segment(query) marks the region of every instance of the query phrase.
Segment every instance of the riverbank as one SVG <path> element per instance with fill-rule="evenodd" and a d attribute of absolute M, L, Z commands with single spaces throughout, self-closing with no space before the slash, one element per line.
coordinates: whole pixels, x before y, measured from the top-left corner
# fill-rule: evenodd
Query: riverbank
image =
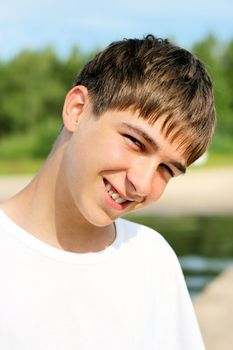
<path fill-rule="evenodd" d="M 196 312 L 203 337 L 206 346 L 206 350 L 233 350 L 233 274 L 233 266 L 219 276 L 207 286 L 201 294 L 194 302 L 194 307 Z"/>

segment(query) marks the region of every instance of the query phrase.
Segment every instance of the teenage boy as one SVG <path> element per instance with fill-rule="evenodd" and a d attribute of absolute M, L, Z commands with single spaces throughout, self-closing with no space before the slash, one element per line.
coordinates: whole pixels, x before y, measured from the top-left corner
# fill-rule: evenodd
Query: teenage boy
<path fill-rule="evenodd" d="M 148 350 L 152 349 L 177 350 L 196 350 L 204 348 L 180 267 L 174 252 L 160 235 L 151 229 L 119 218 L 133 210 L 141 208 L 159 199 L 167 184 L 172 178 L 184 173 L 187 167 L 205 151 L 212 135 L 215 116 L 211 81 L 201 62 L 187 51 L 150 35 L 141 40 L 133 39 L 114 42 L 85 66 L 76 80 L 75 86 L 68 92 L 63 109 L 63 128 L 45 164 L 29 185 L 14 197 L 1 204 L 0 221 L 0 349 L 37 350 L 41 349 L 58 350 Z"/>

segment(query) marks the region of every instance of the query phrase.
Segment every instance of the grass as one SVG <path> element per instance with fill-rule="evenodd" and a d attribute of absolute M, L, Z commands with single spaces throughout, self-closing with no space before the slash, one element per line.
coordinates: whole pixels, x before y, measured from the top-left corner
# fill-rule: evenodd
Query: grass
<path fill-rule="evenodd" d="M 12 160 L 13 162 L 18 159 L 28 159 L 32 158 L 32 151 L 35 139 L 35 135 L 33 133 L 29 133 L 27 134 L 11 135 L 6 138 L 2 138 L 0 142 L 0 160 Z"/>
<path fill-rule="evenodd" d="M 207 161 L 203 164 L 198 166 L 192 165 L 191 166 L 192 169 L 205 169 L 215 167 L 222 167 L 233 166 L 233 152 L 231 153 L 227 153 L 223 154 L 219 153 L 213 153 L 213 152 L 209 154 Z"/>
<path fill-rule="evenodd" d="M 206 163 L 203 167 L 207 167 L 224 166 L 233 166 L 233 151 L 232 153 L 226 154 L 222 154 L 218 153 L 210 154 L 210 156 Z"/>
<path fill-rule="evenodd" d="M 44 160 L 34 159 L 18 159 L 14 160 L 0 160 L 0 175 L 4 176 L 5 175 L 12 175 L 31 174 L 35 174 L 39 169 L 43 163 Z"/>

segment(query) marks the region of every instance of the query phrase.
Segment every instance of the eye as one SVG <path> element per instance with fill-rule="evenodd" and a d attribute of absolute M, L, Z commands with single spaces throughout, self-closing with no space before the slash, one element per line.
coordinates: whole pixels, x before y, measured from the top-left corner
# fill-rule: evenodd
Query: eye
<path fill-rule="evenodd" d="M 132 136 L 127 134 L 122 135 L 127 138 L 135 145 L 142 150 L 146 149 L 145 148 L 144 144 L 143 144 L 138 140 Z"/>
<path fill-rule="evenodd" d="M 171 168 L 167 165 L 163 163 L 161 163 L 160 166 L 161 167 L 165 169 L 169 174 L 171 177 L 174 177 L 175 175 Z"/>

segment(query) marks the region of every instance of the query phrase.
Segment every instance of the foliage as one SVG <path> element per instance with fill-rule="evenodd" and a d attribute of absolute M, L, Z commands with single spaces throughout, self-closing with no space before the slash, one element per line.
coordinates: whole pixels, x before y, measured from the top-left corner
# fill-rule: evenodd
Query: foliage
<path fill-rule="evenodd" d="M 60 60 L 51 48 L 36 52 L 25 50 L 20 53 L 10 61 L 0 64 L 0 71 L 1 76 L 0 83 L 0 136 L 9 135 L 17 132 L 26 132 L 37 127 L 41 127 L 43 122 L 50 120 L 53 122 L 58 119 L 61 113 L 63 101 L 66 93 L 72 85 L 75 76 L 80 70 L 87 58 L 76 49 L 73 50 L 69 58 L 65 61 Z"/>
<path fill-rule="evenodd" d="M 61 128 L 61 123 L 56 121 L 55 122 L 51 120 L 47 120 L 42 123 L 39 127 L 35 129 L 35 133 L 32 151 L 33 158 L 40 158 L 38 159 L 44 158 L 48 155 L 54 143 L 54 142 L 58 135 Z"/>
<path fill-rule="evenodd" d="M 232 97 L 233 93 L 233 41 L 224 44 L 218 41 L 213 35 L 210 35 L 202 41 L 194 45 L 193 49 L 193 53 L 204 62 L 208 70 L 213 81 L 216 105 L 217 118 L 218 120 L 215 135 L 211 147 L 214 151 L 225 152 L 233 152 L 233 101 Z"/>

